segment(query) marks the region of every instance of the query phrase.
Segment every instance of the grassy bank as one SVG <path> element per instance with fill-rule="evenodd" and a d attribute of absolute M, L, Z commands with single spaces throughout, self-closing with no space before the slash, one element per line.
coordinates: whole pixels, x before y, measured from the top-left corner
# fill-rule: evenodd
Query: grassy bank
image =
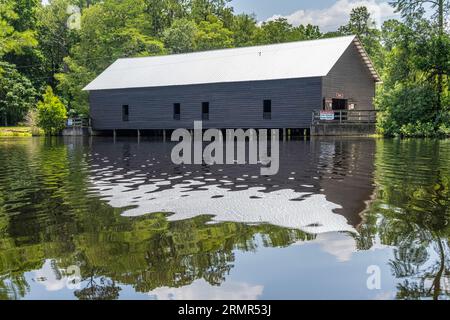
<path fill-rule="evenodd" d="M 34 133 L 31 127 L 27 127 L 23 126 L 25 127 L 0 127 L 0 137 L 30 137 L 34 135 L 42 135 L 42 134 L 41 130 L 37 131 L 35 128 Z"/>

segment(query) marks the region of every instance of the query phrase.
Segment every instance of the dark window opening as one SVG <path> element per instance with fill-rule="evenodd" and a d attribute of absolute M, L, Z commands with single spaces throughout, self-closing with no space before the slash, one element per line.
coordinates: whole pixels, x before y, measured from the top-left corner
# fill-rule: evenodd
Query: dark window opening
<path fill-rule="evenodd" d="M 349 100 L 343 99 L 332 99 L 332 110 L 345 110 L 347 109 L 348 101 Z"/>
<path fill-rule="evenodd" d="M 209 102 L 203 102 L 202 105 L 202 120 L 209 120 Z"/>
<path fill-rule="evenodd" d="M 181 116 L 181 107 L 180 103 L 175 103 L 174 105 L 173 112 L 173 116 L 174 120 L 180 120 Z"/>
<path fill-rule="evenodd" d="M 264 100 L 263 105 L 263 119 L 269 120 L 273 117 L 271 117 L 272 107 L 272 101 L 270 100 Z"/>
<path fill-rule="evenodd" d="M 129 106 L 127 105 L 123 105 L 122 108 L 122 120 L 125 121 L 129 121 Z"/>

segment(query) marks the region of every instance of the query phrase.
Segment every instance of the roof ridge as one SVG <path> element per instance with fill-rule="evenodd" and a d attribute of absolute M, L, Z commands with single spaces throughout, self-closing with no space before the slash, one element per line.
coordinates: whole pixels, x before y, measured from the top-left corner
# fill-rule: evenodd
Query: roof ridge
<path fill-rule="evenodd" d="M 342 39 L 356 38 L 356 35 L 349 35 L 347 36 L 343 36 L 327 38 L 311 39 L 297 41 L 293 41 L 278 43 L 266 44 L 260 45 L 256 45 L 240 47 L 226 48 L 207 50 L 195 51 L 191 52 L 179 53 L 173 53 L 161 55 L 148 56 L 134 57 L 129 57 L 117 58 L 116 61 L 119 60 L 147 59 L 151 58 L 166 57 L 173 56 L 192 55 L 204 53 L 210 53 L 226 51 L 241 50 L 254 48 L 258 48 L 284 46 L 291 44 L 302 43 L 314 42 L 327 41 Z"/>

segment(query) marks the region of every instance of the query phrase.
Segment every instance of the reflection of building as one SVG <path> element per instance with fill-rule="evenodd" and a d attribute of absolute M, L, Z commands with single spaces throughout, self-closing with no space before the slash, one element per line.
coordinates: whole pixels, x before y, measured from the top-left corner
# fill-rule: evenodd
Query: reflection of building
<path fill-rule="evenodd" d="M 212 215 L 216 221 L 229 221 L 247 223 L 258 223 L 265 222 L 283 227 L 294 228 L 313 234 L 335 231 L 354 231 L 353 227 L 359 224 L 361 220 L 360 214 L 363 210 L 373 191 L 372 181 L 373 157 L 375 146 L 375 140 L 329 140 L 291 141 L 280 145 L 280 172 L 274 176 L 259 176 L 259 166 L 238 165 L 224 166 L 217 165 L 211 166 L 202 165 L 182 166 L 172 165 L 170 158 L 170 144 L 159 142 L 137 142 L 128 140 L 114 144 L 95 139 L 92 144 L 91 179 L 94 187 L 114 207 L 129 207 L 124 214 L 133 216 L 153 212 L 171 212 L 170 220 L 179 220 L 191 218 L 200 215 Z"/>
<path fill-rule="evenodd" d="M 375 189 L 373 178 L 376 142 L 374 139 L 331 139 L 315 140 L 314 147 L 320 149 L 322 168 L 324 174 L 321 178 L 320 185 L 328 201 L 339 204 L 342 208 L 336 209 L 335 212 L 346 217 L 348 221 L 351 225 L 356 226 L 360 224 L 362 219 L 361 214 L 366 208 L 367 204 L 371 199 Z"/>
<path fill-rule="evenodd" d="M 372 101 L 375 94 L 375 83 L 381 81 L 360 41 L 354 36 L 271 45 L 152 57 L 119 59 L 84 88 L 90 92 L 90 106 L 93 129 L 98 130 L 142 130 L 192 128 L 194 120 L 204 120 L 204 128 L 310 128 L 313 111 L 328 110 L 339 112 L 346 111 L 345 120 L 360 121 L 361 114 L 354 116 L 347 114 L 352 111 L 374 110 Z"/>

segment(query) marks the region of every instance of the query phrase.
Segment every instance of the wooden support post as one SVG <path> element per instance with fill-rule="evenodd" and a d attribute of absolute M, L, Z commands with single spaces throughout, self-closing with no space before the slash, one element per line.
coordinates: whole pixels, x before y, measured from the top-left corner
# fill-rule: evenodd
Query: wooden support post
<path fill-rule="evenodd" d="M 116 131 L 114 128 L 113 133 L 113 138 L 115 144 L 116 138 Z"/>
<path fill-rule="evenodd" d="M 282 135 L 283 133 L 283 141 L 286 141 L 286 128 L 283 128 Z"/>
<path fill-rule="evenodd" d="M 166 142 L 166 131 L 164 128 L 163 133 L 163 141 Z"/>
<path fill-rule="evenodd" d="M 141 130 L 137 129 L 137 140 L 139 144 L 140 142 L 140 131 Z"/>

